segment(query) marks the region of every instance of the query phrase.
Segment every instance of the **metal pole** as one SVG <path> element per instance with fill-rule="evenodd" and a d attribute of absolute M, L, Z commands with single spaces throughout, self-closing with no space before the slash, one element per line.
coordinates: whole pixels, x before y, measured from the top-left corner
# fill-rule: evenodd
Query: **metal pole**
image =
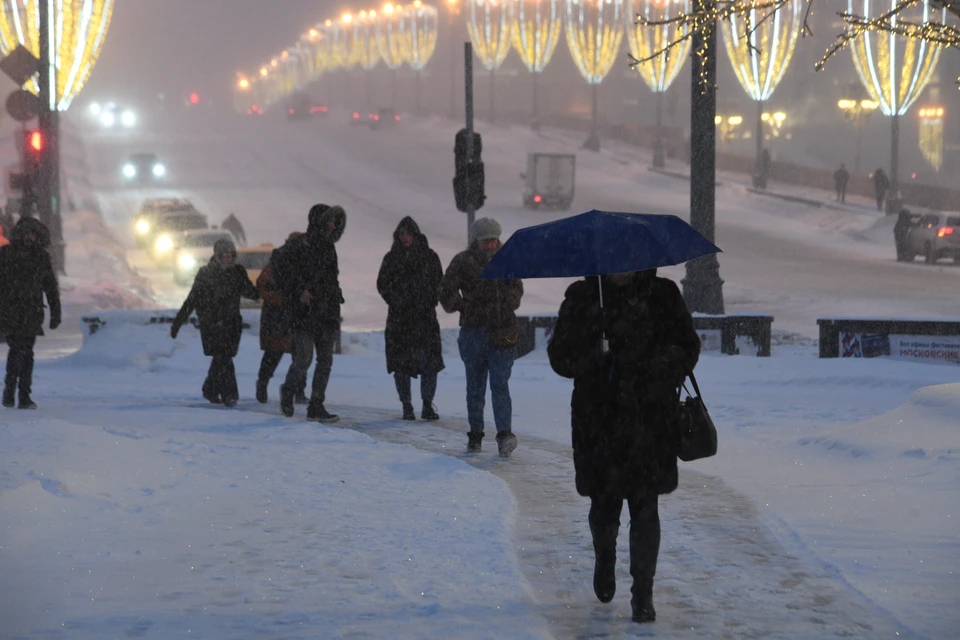
<path fill-rule="evenodd" d="M 899 212 L 901 201 L 899 187 L 898 165 L 899 161 L 899 115 L 895 114 L 891 118 L 892 122 L 891 133 L 890 183 L 886 198 L 886 213 L 891 214 Z"/>
<path fill-rule="evenodd" d="M 421 88 L 421 72 L 417 69 L 415 82 L 416 84 L 416 115 L 420 116 L 422 115 Z"/>
<path fill-rule="evenodd" d="M 41 105 L 39 116 L 39 129 L 43 137 L 44 148 L 41 152 L 41 158 L 37 189 L 39 216 L 50 232 L 51 240 L 50 253 L 53 266 L 59 273 L 64 274 L 64 249 L 60 217 L 59 198 L 60 183 L 59 178 L 59 135 L 56 87 L 55 50 L 56 46 L 53 15 L 53 0 L 40 0 L 38 6 L 39 56 L 40 65 L 39 82 L 39 98 Z"/>
<path fill-rule="evenodd" d="M 761 159 L 763 144 L 763 121 L 762 117 L 763 113 L 763 101 L 758 101 L 758 108 L 756 126 L 756 166 L 759 171 L 761 164 Z"/>
<path fill-rule="evenodd" d="M 451 43 L 450 66 L 451 89 L 450 118 L 455 121 L 456 115 L 456 61 L 456 35 L 454 32 L 455 23 L 456 23 L 454 15 L 451 8 L 450 19 L 450 33 Z"/>
<path fill-rule="evenodd" d="M 665 153 L 662 136 L 662 114 L 663 92 L 656 92 L 656 134 L 653 157 L 653 166 L 656 168 L 663 168 L 665 165 Z"/>
<path fill-rule="evenodd" d="M 861 142 L 862 108 L 858 105 L 856 109 L 856 128 L 857 132 L 856 141 L 855 170 L 856 175 L 860 173 L 861 155 Z"/>
<path fill-rule="evenodd" d="M 472 163 L 473 133 L 474 129 L 473 92 L 473 66 L 472 43 L 465 41 L 464 48 L 465 105 L 466 135 L 466 155 L 468 165 Z M 475 219 L 475 211 L 471 201 L 467 207 L 467 220 L 468 242 L 469 244 L 469 231 Z M 470 173 L 468 168 L 467 174 L 469 177 Z"/>
<path fill-rule="evenodd" d="M 534 131 L 539 131 L 540 127 L 538 108 L 538 75 L 535 71 L 531 73 L 533 81 L 532 102 L 533 107 L 532 112 L 533 117 L 531 126 Z"/>
<path fill-rule="evenodd" d="M 490 102 L 489 120 L 492 124 L 496 119 L 495 102 L 495 70 L 491 69 L 490 74 L 489 90 L 490 94 L 489 98 Z"/>
<path fill-rule="evenodd" d="M 716 79 L 717 43 L 715 22 L 702 32 L 696 32 L 692 39 L 691 55 L 692 59 L 690 158 L 691 167 L 690 224 L 711 241 L 715 239 L 716 141 Z M 682 280 L 684 298 L 691 312 L 723 314 L 722 281 L 719 276 L 719 264 L 715 254 L 686 263 L 686 277 Z M 706 12 L 715 0 L 695 0 L 695 11 Z"/>

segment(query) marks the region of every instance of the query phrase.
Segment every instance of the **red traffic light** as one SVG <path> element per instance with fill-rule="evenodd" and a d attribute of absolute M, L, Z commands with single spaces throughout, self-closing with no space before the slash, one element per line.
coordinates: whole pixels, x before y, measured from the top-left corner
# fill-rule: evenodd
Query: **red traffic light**
<path fill-rule="evenodd" d="M 43 135 L 38 131 L 31 131 L 28 136 L 28 144 L 30 148 L 38 153 L 42 151 L 44 146 L 44 142 Z"/>
<path fill-rule="evenodd" d="M 200 99 L 199 95 L 196 93 L 191 93 L 189 97 L 190 103 L 194 105 L 198 104 Z"/>

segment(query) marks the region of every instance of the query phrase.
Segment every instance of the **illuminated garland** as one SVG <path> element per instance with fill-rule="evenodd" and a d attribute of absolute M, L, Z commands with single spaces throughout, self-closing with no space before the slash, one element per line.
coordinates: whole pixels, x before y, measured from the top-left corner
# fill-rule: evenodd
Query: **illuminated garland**
<path fill-rule="evenodd" d="M 861 81 L 871 97 L 879 103 L 881 111 L 887 116 L 904 115 L 918 98 L 932 77 L 942 49 L 942 45 L 915 38 L 898 35 L 895 31 L 877 31 L 867 30 L 852 41 L 850 48 L 854 63 Z M 863 9 L 862 16 L 870 17 L 871 8 L 882 3 L 878 2 L 848 0 L 848 12 L 853 13 L 855 3 Z M 922 21 L 927 24 L 931 18 L 931 10 L 928 0 L 919 0 Z M 888 20 L 895 29 L 902 16 L 896 13 Z M 940 9 L 940 21 L 946 20 L 946 10 Z M 895 5 L 898 0 L 891 0 Z"/>
<path fill-rule="evenodd" d="M 326 33 L 326 27 L 322 24 L 317 24 L 315 27 L 310 29 L 307 35 L 308 42 L 313 53 L 314 61 L 314 66 L 318 76 L 332 69 L 330 48 Z"/>
<path fill-rule="evenodd" d="M 512 34 L 512 44 L 530 73 L 542 73 L 554 54 L 559 41 L 562 27 L 562 15 L 558 5 L 558 0 L 517 0 L 516 13 Z"/>
<path fill-rule="evenodd" d="M 348 71 L 354 64 L 351 54 L 350 37 L 353 33 L 352 24 L 352 14 L 346 13 L 337 21 L 326 20 L 325 24 L 327 28 L 326 35 L 330 54 L 328 69 L 340 68 Z"/>
<path fill-rule="evenodd" d="M 789 0 L 768 14 L 746 2 L 739 4 L 741 11 L 732 14 L 721 25 L 724 43 L 738 81 L 750 97 L 756 101 L 765 101 L 769 99 L 783 77 L 795 50 L 803 25 L 803 0 Z"/>
<path fill-rule="evenodd" d="M 920 121 L 919 146 L 923 156 L 935 171 L 939 172 L 943 162 L 943 147 L 944 115 L 945 111 L 943 107 L 928 107 L 919 110 Z"/>
<path fill-rule="evenodd" d="M 438 32 L 438 12 L 435 7 L 422 4 L 421 0 L 415 0 L 411 6 L 407 7 L 408 25 L 408 37 L 406 41 L 409 46 L 409 52 L 404 56 L 413 71 L 422 71 L 434 53 L 436 48 Z"/>
<path fill-rule="evenodd" d="M 114 0 L 54 0 L 50 17 L 55 29 L 57 76 L 56 97 L 58 110 L 66 110 L 87 81 L 98 57 L 111 21 Z M 0 51 L 5 56 L 21 44 L 39 58 L 39 1 L 6 0 L 0 15 Z M 38 83 L 34 77 L 24 87 L 35 94 L 39 93 Z"/>
<path fill-rule="evenodd" d="M 467 0 L 469 11 L 467 26 L 474 53 L 487 71 L 495 71 L 502 63 L 510 52 L 514 0 Z"/>
<path fill-rule="evenodd" d="M 581 74 L 588 83 L 592 85 L 601 83 L 612 67 L 619 53 L 623 37 L 622 20 L 623 7 L 622 0 L 567 0 L 566 38 L 569 50 Z"/>
<path fill-rule="evenodd" d="M 376 10 L 360 11 L 354 25 L 353 44 L 352 55 L 354 62 L 366 71 L 372 70 L 376 67 L 380 60 L 375 33 Z"/>
<path fill-rule="evenodd" d="M 376 38 L 379 55 L 389 70 L 397 70 L 406 62 L 405 51 L 408 48 L 404 41 L 408 38 L 407 27 L 407 18 L 406 11 L 399 5 L 386 4 L 376 18 Z"/>
<path fill-rule="evenodd" d="M 644 60 L 634 66 L 646 83 L 655 93 L 661 93 L 666 91 L 679 74 L 690 50 L 691 42 L 686 37 L 688 28 L 685 24 L 669 21 L 679 13 L 688 13 L 690 9 L 690 0 L 673 1 L 669 0 L 628 0 L 625 17 L 627 38 L 632 57 L 637 60 Z M 671 42 L 678 42 L 676 46 L 667 48 Z M 650 21 L 656 21 L 661 24 L 653 25 Z M 644 21 L 639 21 L 637 17 L 642 17 Z"/>

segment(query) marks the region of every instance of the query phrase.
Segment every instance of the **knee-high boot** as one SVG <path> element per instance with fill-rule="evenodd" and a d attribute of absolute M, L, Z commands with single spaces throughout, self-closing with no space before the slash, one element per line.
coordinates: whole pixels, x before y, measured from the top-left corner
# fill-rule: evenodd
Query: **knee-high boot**
<path fill-rule="evenodd" d="M 632 604 L 632 620 L 639 623 L 653 622 L 656 618 L 652 594 L 660 543 L 660 525 L 657 507 L 657 498 L 645 501 L 635 509 L 631 509 L 630 550 L 630 570 L 633 581 L 631 605 Z"/>

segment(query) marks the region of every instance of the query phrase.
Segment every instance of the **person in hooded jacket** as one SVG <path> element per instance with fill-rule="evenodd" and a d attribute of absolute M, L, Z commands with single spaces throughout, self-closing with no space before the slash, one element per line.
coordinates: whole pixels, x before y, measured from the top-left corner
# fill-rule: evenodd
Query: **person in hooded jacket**
<path fill-rule="evenodd" d="M 517 447 L 517 440 L 512 431 L 512 403 L 508 386 L 516 351 L 515 345 L 519 338 L 519 327 L 515 312 L 519 308 L 523 292 L 523 284 L 519 279 L 503 280 L 481 279 L 481 273 L 502 245 L 500 241 L 501 225 L 491 218 L 479 218 L 470 227 L 470 247 L 453 258 L 441 282 L 440 302 L 447 313 L 460 312 L 459 351 L 465 366 L 467 389 L 468 429 L 468 452 L 480 452 L 484 433 L 484 411 L 487 381 L 489 376 L 499 455 L 506 457 Z"/>
<path fill-rule="evenodd" d="M 328 412 L 324 405 L 333 359 L 333 351 L 341 320 L 341 305 L 344 301 L 339 283 L 338 257 L 335 244 L 343 235 L 346 224 L 346 212 L 338 205 L 315 204 L 309 211 L 307 232 L 272 253 L 271 263 L 274 279 L 283 300 L 283 306 L 294 332 L 292 363 L 280 391 L 280 403 L 283 414 L 289 417 L 294 415 L 295 393 L 305 382 L 312 355 L 311 351 L 315 349 L 316 357 L 310 400 L 307 411 L 307 420 L 329 423 L 339 421 L 339 416 Z"/>
<path fill-rule="evenodd" d="M 571 406 L 572 437 L 576 490 L 592 500 L 588 517 L 595 553 L 594 591 L 598 599 L 606 604 L 615 594 L 616 545 L 623 502 L 627 502 L 630 513 L 630 573 L 633 579 L 632 602 L 633 621 L 650 622 L 656 619 L 652 593 L 660 542 L 658 495 L 672 493 L 678 484 L 676 421 L 678 417 L 681 385 L 699 360 L 700 341 L 678 286 L 668 279 L 656 277 L 656 270 L 581 279 L 567 289 L 548 349 L 549 362 L 557 374 L 575 380 Z"/>
<path fill-rule="evenodd" d="M 49 233 L 41 222 L 32 218 L 22 218 L 14 227 L 9 244 L 0 248 L 0 335 L 5 336 L 9 348 L 2 401 L 3 407 L 15 407 L 15 394 L 19 390 L 19 409 L 37 409 L 31 397 L 34 362 L 34 347 L 37 337 L 43 335 L 44 309 L 44 295 L 50 308 L 49 327 L 53 331 L 61 324 L 61 310 L 58 282 L 48 251 Z"/>
<path fill-rule="evenodd" d="M 256 387 L 256 398 L 262 405 L 268 402 L 268 385 L 285 353 L 291 353 L 293 344 L 293 332 L 283 310 L 283 300 L 274 281 L 272 268 L 269 263 L 261 271 L 256 282 L 256 288 L 263 302 L 261 313 L 260 330 L 260 345 L 263 352 Z M 305 381 L 303 386 L 297 389 L 295 404 L 306 404 L 308 401 L 304 393 Z M 287 239 L 288 243 L 303 234 L 302 232 L 292 232 Z"/>
<path fill-rule="evenodd" d="M 443 274 L 441 262 L 416 223 L 411 217 L 404 217 L 394 232 L 392 249 L 384 256 L 377 280 L 378 291 L 389 307 L 385 332 L 387 371 L 394 374 L 396 387 L 403 407 L 403 420 L 415 420 L 415 415 L 411 393 L 411 378 L 421 376 L 422 420 L 439 420 L 433 404 L 437 386 L 438 372 L 444 369 L 440 329 L 436 312 L 440 285 Z"/>
<path fill-rule="evenodd" d="M 240 312 L 240 297 L 257 300 L 259 296 L 244 267 L 236 263 L 236 248 L 232 241 L 222 238 L 214 244 L 214 255 L 208 264 L 200 268 L 188 296 L 176 316 L 171 327 L 171 337 L 175 340 L 182 325 L 187 322 L 193 312 L 197 312 L 204 355 L 212 357 L 208 373 L 202 387 L 202 396 L 213 404 L 223 404 L 231 407 L 236 405 L 239 395 L 233 359 L 237 354 L 242 334 L 243 322 Z"/>

